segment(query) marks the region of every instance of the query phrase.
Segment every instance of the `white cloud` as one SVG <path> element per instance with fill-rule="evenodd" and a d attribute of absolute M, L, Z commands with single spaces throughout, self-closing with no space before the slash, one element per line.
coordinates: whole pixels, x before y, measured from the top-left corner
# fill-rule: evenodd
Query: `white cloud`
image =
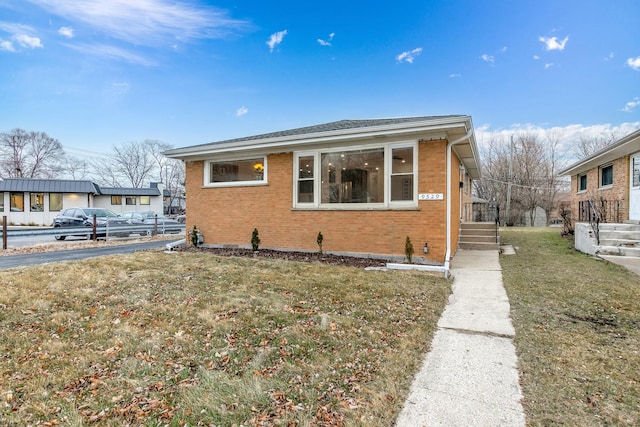
<path fill-rule="evenodd" d="M 335 33 L 330 33 L 329 36 L 328 40 L 318 39 L 317 40 L 318 43 L 323 46 L 331 46 L 331 42 L 333 38 L 335 35 Z"/>
<path fill-rule="evenodd" d="M 640 56 L 639 56 L 635 58 L 628 58 L 625 64 L 635 70 L 640 71 Z"/>
<path fill-rule="evenodd" d="M 610 53 L 608 56 L 604 57 L 604 61 L 608 61 L 613 59 L 614 58 L 614 54 L 615 53 L 611 52 Z"/>
<path fill-rule="evenodd" d="M 545 63 L 544 68 L 545 70 L 550 68 L 555 64 L 551 63 Z"/>
<path fill-rule="evenodd" d="M 485 151 L 491 141 L 501 141 L 505 144 L 509 143 L 511 136 L 523 133 L 533 134 L 543 141 L 550 137 L 559 140 L 563 154 L 563 162 L 567 165 L 579 160 L 575 142 L 583 138 L 592 139 L 617 140 L 637 130 L 640 126 L 640 121 L 635 122 L 626 122 L 616 126 L 607 123 L 594 125 L 572 124 L 565 126 L 546 127 L 529 123 L 523 124 L 513 124 L 509 129 L 491 129 L 490 125 L 476 126 L 475 133 L 480 151 Z"/>
<path fill-rule="evenodd" d="M 505 45 L 500 51 L 502 52 L 500 53 L 505 53 L 508 49 L 507 45 L 506 47 Z"/>
<path fill-rule="evenodd" d="M 533 58 L 534 60 L 538 60 L 541 58 L 537 55 L 534 55 Z"/>
<path fill-rule="evenodd" d="M 270 52 L 273 52 L 274 48 L 282 42 L 284 38 L 287 34 L 287 30 L 283 30 L 275 33 L 271 35 L 269 39 L 266 43 L 269 47 L 270 48 Z"/>
<path fill-rule="evenodd" d="M 41 41 L 38 37 L 32 37 L 25 34 L 18 34 L 12 38 L 17 42 L 23 47 L 34 49 L 37 48 L 43 48 Z"/>
<path fill-rule="evenodd" d="M 246 107 L 242 106 L 236 110 L 236 117 L 240 117 L 247 114 L 248 113 L 248 109 Z"/>
<path fill-rule="evenodd" d="M 484 61 L 490 63 L 494 64 L 494 57 L 490 55 L 486 54 L 482 54 L 480 58 Z"/>
<path fill-rule="evenodd" d="M 248 22 L 229 18 L 227 12 L 207 6 L 201 6 L 193 2 L 176 2 L 168 0 L 112 0 L 106 1 L 84 0 L 27 0 L 31 3 L 39 6 L 48 12 L 65 18 L 65 20 L 81 22 L 110 37 L 139 45 L 152 46 L 170 46 L 175 40 L 186 41 L 194 39 L 221 38 L 233 31 L 248 27 Z"/>
<path fill-rule="evenodd" d="M 156 64 L 152 61 L 139 55 L 134 54 L 129 51 L 114 46 L 106 45 L 75 44 L 66 44 L 66 46 L 84 54 L 89 54 L 110 59 L 117 59 L 146 66 L 152 66 Z"/>
<path fill-rule="evenodd" d="M 69 38 L 73 38 L 74 36 L 74 32 L 73 28 L 69 27 L 63 26 L 58 31 L 59 34 L 65 37 Z"/>
<path fill-rule="evenodd" d="M 11 39 L 13 42 L 0 39 L 2 45 L 0 49 L 15 52 L 14 42 L 19 45 L 20 47 L 34 49 L 43 47 L 41 40 L 37 37 L 28 34 L 35 34 L 35 30 L 31 27 L 26 25 L 0 21 L 0 31 L 1 31 L 11 34 Z"/>
<path fill-rule="evenodd" d="M 452 73 L 448 76 L 451 78 L 460 78 L 461 76 L 461 74 L 459 73 Z"/>
<path fill-rule="evenodd" d="M 397 62 L 404 62 L 413 63 L 413 62 L 417 56 L 418 56 L 422 53 L 423 49 L 423 48 L 419 47 L 419 48 L 412 49 L 414 50 L 404 52 L 400 54 L 396 57 Z"/>
<path fill-rule="evenodd" d="M 15 49 L 13 45 L 10 41 L 0 39 L 0 50 L 12 52 L 15 52 Z"/>
<path fill-rule="evenodd" d="M 557 50 L 561 51 L 565 49 L 566 43 L 568 42 L 569 38 L 567 35 L 563 40 L 559 41 L 557 37 L 547 37 L 541 36 L 537 39 L 544 43 L 546 50 L 550 51 L 551 50 Z"/>
<path fill-rule="evenodd" d="M 621 109 L 621 111 L 626 112 L 632 112 L 636 107 L 640 106 L 640 98 L 636 97 L 635 97 L 633 101 L 630 101 L 626 103 L 624 108 Z"/>

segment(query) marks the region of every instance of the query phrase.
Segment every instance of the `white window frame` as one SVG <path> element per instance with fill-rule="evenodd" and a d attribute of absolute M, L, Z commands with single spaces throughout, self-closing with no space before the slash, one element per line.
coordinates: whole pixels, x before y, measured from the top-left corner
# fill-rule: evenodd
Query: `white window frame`
<path fill-rule="evenodd" d="M 583 193 L 587 191 L 588 187 L 588 178 L 586 173 L 581 173 L 583 174 L 578 174 L 577 179 L 577 192 L 579 193 Z M 581 185 L 582 177 L 585 177 L 586 182 L 585 183 L 585 188 L 583 189 L 582 190 Z"/>
<path fill-rule="evenodd" d="M 320 170 L 319 160 L 320 158 L 317 151 L 313 151 L 311 152 L 298 152 L 294 153 L 293 182 L 293 201 L 294 207 L 308 208 L 313 207 L 317 207 L 319 202 L 320 181 L 318 178 L 318 174 Z M 299 203 L 298 200 L 299 176 L 299 162 L 301 157 L 313 157 L 313 169 L 314 173 L 313 182 L 313 193 L 314 197 L 312 202 L 305 202 Z"/>
<path fill-rule="evenodd" d="M 614 177 L 613 173 L 614 173 L 613 163 L 609 163 L 607 164 L 601 165 L 599 168 L 599 189 L 608 189 L 612 188 L 614 180 Z M 609 184 L 603 185 L 603 169 L 611 167 L 611 184 Z"/>
<path fill-rule="evenodd" d="M 260 186 L 268 184 L 268 170 L 267 155 L 253 155 L 249 156 L 228 158 L 212 159 L 204 161 L 204 170 L 203 176 L 204 180 L 203 185 L 205 187 L 227 187 L 250 186 Z M 262 159 L 263 165 L 263 180 L 234 181 L 230 182 L 211 182 L 211 164 L 239 162 L 253 159 Z"/>
<path fill-rule="evenodd" d="M 393 143 L 365 145 L 359 145 L 294 152 L 293 165 L 293 178 L 292 201 L 294 209 L 331 210 L 365 210 L 416 209 L 418 205 L 418 145 L 416 141 L 399 141 Z M 383 203 L 321 203 L 321 181 L 322 177 L 320 167 L 322 154 L 348 152 L 362 150 L 384 149 L 384 187 Z M 413 200 L 391 201 L 392 150 L 399 148 L 413 148 Z M 298 167 L 300 157 L 314 157 L 314 202 L 298 203 Z"/>

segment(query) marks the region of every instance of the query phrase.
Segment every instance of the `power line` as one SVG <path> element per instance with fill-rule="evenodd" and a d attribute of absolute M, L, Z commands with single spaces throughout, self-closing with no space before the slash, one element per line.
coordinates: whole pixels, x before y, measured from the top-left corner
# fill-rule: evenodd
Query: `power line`
<path fill-rule="evenodd" d="M 513 186 L 530 189 L 547 190 L 556 190 L 557 188 L 550 187 L 534 186 L 523 185 L 501 180 L 490 178 L 484 178 L 484 177 L 479 180 L 481 181 L 485 180 Z M 557 186 L 565 187 L 570 186 L 570 183 L 566 181 L 559 181 Z"/>

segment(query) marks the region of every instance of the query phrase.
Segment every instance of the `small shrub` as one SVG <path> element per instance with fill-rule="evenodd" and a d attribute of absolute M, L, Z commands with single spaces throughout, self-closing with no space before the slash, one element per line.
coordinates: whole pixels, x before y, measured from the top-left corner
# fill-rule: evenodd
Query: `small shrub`
<path fill-rule="evenodd" d="M 192 230 L 189 231 L 190 239 L 191 243 L 193 247 L 197 248 L 199 244 L 199 238 L 200 232 L 197 228 L 195 224 Z"/>
<path fill-rule="evenodd" d="M 406 256 L 407 263 L 411 264 L 412 262 L 412 256 L 414 253 L 414 249 L 411 241 L 409 237 L 410 236 L 407 236 L 405 242 L 405 258 Z"/>
<path fill-rule="evenodd" d="M 259 250 L 259 245 L 261 241 L 259 237 L 259 233 L 257 229 L 258 228 L 254 228 L 251 239 L 251 244 L 254 252 Z"/>
<path fill-rule="evenodd" d="M 323 243 L 323 236 L 321 232 L 319 232 L 317 236 L 317 240 L 316 241 L 318 245 L 319 249 L 319 254 L 322 255 L 323 253 L 322 245 Z"/>

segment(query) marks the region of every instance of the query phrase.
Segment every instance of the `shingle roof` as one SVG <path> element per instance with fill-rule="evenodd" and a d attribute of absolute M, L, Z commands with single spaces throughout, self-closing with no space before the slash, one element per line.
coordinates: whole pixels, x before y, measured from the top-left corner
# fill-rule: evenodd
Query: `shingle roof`
<path fill-rule="evenodd" d="M 193 148 L 218 144 L 223 144 L 284 137 L 336 131 L 354 129 L 402 124 L 414 122 L 434 120 L 459 117 L 465 117 L 457 115 L 447 115 L 445 116 L 425 116 L 373 119 L 351 120 L 343 120 L 310 126 L 256 135 L 196 145 L 187 148 Z"/>
<path fill-rule="evenodd" d="M 84 193 L 99 194 L 99 190 L 97 185 L 90 181 L 61 180 L 39 179 L 8 179 L 0 180 L 0 192 L 38 192 L 61 193 Z"/>

